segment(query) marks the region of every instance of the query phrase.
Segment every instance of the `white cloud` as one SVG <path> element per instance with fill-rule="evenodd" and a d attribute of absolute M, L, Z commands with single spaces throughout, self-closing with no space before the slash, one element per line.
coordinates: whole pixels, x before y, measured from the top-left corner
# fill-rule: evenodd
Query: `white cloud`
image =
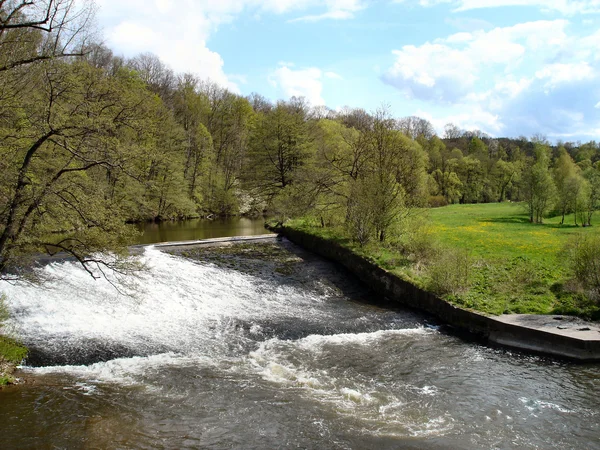
<path fill-rule="evenodd" d="M 423 110 L 418 110 L 414 115 L 427 119 L 434 127 L 439 135 L 442 136 L 446 124 L 452 123 L 465 130 L 481 130 L 491 135 L 498 135 L 502 133 L 503 127 L 499 115 L 488 112 L 479 107 L 475 106 L 456 113 L 444 114 L 435 116 Z"/>
<path fill-rule="evenodd" d="M 519 66 L 528 52 L 538 52 L 561 49 L 567 39 L 565 29 L 567 22 L 563 20 L 530 22 L 518 25 L 471 33 L 462 32 L 418 46 L 409 45 L 392 52 L 396 57 L 396 61 L 383 77 L 384 81 L 396 87 L 411 97 L 450 103 L 457 102 L 474 89 L 476 84 L 488 71 L 502 74 Z"/>
<path fill-rule="evenodd" d="M 568 35 L 572 30 L 566 20 L 530 22 L 486 31 L 463 32 L 417 46 L 407 46 L 393 52 L 397 59 L 382 78 L 387 83 L 397 88 L 408 97 L 427 102 L 434 111 L 434 115 L 420 114 L 429 119 L 439 130 L 446 122 L 453 122 L 464 128 L 477 128 L 493 135 L 531 135 L 537 132 L 556 138 L 568 136 L 587 136 L 597 139 L 593 132 L 600 127 L 600 57 L 596 49 L 600 46 L 600 31 L 587 35 Z"/>
<path fill-rule="evenodd" d="M 425 7 L 429 7 L 441 4 L 451 4 L 455 11 L 458 12 L 479 9 L 505 7 L 535 7 L 547 12 L 557 12 L 564 15 L 587 14 L 594 14 L 600 12 L 600 0 L 493 0 L 420 0 L 416 1 L 412 0 L 395 0 L 395 3 L 416 3 L 421 6 Z"/>
<path fill-rule="evenodd" d="M 561 63 L 551 64 L 536 72 L 535 75 L 538 79 L 547 80 L 545 87 L 548 89 L 553 89 L 558 85 L 564 83 L 578 82 L 581 81 L 594 78 L 596 75 L 593 68 L 586 62 L 579 62 L 581 63 L 565 64 Z"/>
<path fill-rule="evenodd" d="M 463 11 L 475 9 L 511 6 L 528 6 L 537 7 L 544 11 L 555 11 L 565 15 L 599 13 L 600 11 L 600 1 L 596 0 L 582 0 L 578 1 L 558 0 L 488 0 L 484 1 L 478 0 L 458 0 L 457 11 Z"/>
<path fill-rule="evenodd" d="M 402 50 L 392 51 L 396 58 L 396 62 L 384 76 L 386 82 L 397 87 L 403 91 L 410 97 L 447 102 L 455 101 L 469 90 L 476 80 L 474 61 L 465 53 L 442 44 L 435 44 L 427 43 L 419 47 L 411 46 L 404 46 Z"/>
<path fill-rule="evenodd" d="M 300 97 L 305 97 L 310 104 L 314 106 L 326 104 L 322 96 L 323 83 L 322 85 L 323 74 L 321 70 L 317 68 L 297 69 L 293 69 L 288 66 L 284 65 L 276 69 L 269 78 L 269 82 L 281 92 L 285 97 L 289 98 L 293 96 Z"/>
<path fill-rule="evenodd" d="M 329 71 L 324 73 L 325 77 L 332 79 L 343 80 L 343 77 L 335 72 Z"/>
<path fill-rule="evenodd" d="M 361 0 L 327 0 L 324 2 L 327 7 L 326 12 L 319 14 L 308 15 L 297 18 L 291 21 L 302 21 L 313 22 L 326 19 L 341 20 L 353 18 L 355 13 L 365 8 L 366 7 Z"/>
<path fill-rule="evenodd" d="M 177 72 L 192 72 L 203 78 L 210 78 L 214 81 L 233 90 L 238 92 L 237 84 L 233 81 L 237 78 L 225 73 L 223 60 L 219 54 L 209 49 L 206 43 L 212 34 L 220 25 L 231 22 L 235 17 L 243 13 L 254 13 L 285 14 L 313 11 L 318 13 L 305 17 L 301 20 L 348 19 L 364 7 L 361 0 L 179 0 L 96 0 L 100 7 L 99 16 L 100 24 L 104 27 L 107 43 L 118 52 L 130 57 L 142 52 L 152 52 Z"/>

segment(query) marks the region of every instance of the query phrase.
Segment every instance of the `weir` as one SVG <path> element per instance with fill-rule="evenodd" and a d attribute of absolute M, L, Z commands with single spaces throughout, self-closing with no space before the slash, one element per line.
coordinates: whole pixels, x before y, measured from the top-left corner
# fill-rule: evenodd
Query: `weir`
<path fill-rule="evenodd" d="M 95 281 L 72 261 L 54 262 L 41 268 L 49 280 L 43 287 L 23 284 L 1 286 L 9 297 L 13 332 L 38 353 L 38 360 L 28 362 L 20 375 L 34 382 L 0 392 L 0 420 L 8 426 L 3 430 L 2 445 L 8 449 L 46 445 L 62 447 L 205 447 L 271 448 L 279 446 L 314 448 L 486 448 L 504 446 L 559 448 L 576 445 L 589 448 L 600 432 L 597 416 L 600 370 L 598 364 L 574 365 L 486 347 L 454 337 L 427 317 L 401 307 L 376 307 L 381 298 L 345 270 L 285 240 L 264 236 L 235 243 L 231 240 L 189 245 L 181 244 L 143 247 L 141 258 L 147 269 L 138 276 Z"/>

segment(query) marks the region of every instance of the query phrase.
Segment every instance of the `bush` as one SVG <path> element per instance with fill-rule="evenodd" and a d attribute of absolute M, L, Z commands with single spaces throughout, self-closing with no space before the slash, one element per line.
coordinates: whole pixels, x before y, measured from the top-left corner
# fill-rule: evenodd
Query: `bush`
<path fill-rule="evenodd" d="M 0 330 L 1 330 L 5 321 L 9 318 L 9 314 L 8 309 L 6 305 L 6 297 L 4 294 L 0 294 Z"/>
<path fill-rule="evenodd" d="M 420 270 L 421 266 L 428 264 L 436 258 L 440 252 L 440 248 L 438 240 L 431 228 L 425 224 L 417 220 L 413 220 L 405 226 L 406 231 L 395 244 L 396 248 L 411 261 L 415 264 L 415 269 Z"/>
<path fill-rule="evenodd" d="M 567 243 L 565 250 L 569 267 L 578 283 L 589 293 L 590 297 L 600 302 L 600 236 L 578 235 Z"/>
<path fill-rule="evenodd" d="M 428 268 L 429 282 L 429 289 L 436 294 L 441 295 L 445 295 L 450 294 L 454 295 L 466 291 L 469 286 L 469 275 L 471 264 L 471 259 L 467 250 L 453 249 L 440 249 L 434 257 Z"/>
<path fill-rule="evenodd" d="M 436 195 L 438 196 L 430 196 L 428 200 L 429 206 L 433 208 L 441 207 L 446 206 L 448 205 L 448 201 L 445 197 L 441 195 Z"/>

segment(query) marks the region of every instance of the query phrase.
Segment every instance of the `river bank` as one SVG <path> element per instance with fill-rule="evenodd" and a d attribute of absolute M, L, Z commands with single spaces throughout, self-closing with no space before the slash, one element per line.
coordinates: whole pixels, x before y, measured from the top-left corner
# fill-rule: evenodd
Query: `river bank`
<path fill-rule="evenodd" d="M 293 227 L 283 226 L 275 230 L 296 244 L 342 265 L 376 292 L 405 306 L 424 311 L 453 326 L 478 336 L 492 343 L 528 351 L 581 361 L 600 361 L 600 328 L 594 323 L 587 322 L 567 316 L 555 315 L 548 321 L 548 316 L 522 315 L 511 314 L 502 316 L 492 316 L 459 307 L 398 276 L 385 269 L 373 261 L 338 242 Z"/>
<path fill-rule="evenodd" d="M 14 340 L 0 334 L 0 389 L 4 386 L 11 384 L 13 384 L 16 380 L 14 376 L 18 363 L 19 365 L 27 355 L 27 348 L 26 348 Z"/>

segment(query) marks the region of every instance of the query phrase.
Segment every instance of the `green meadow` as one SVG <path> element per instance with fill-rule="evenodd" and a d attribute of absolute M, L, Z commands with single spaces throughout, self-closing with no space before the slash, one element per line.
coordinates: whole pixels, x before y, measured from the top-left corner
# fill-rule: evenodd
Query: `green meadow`
<path fill-rule="evenodd" d="M 530 224 L 522 204 L 504 203 L 455 205 L 426 210 L 431 222 L 431 230 L 442 244 L 454 247 L 467 249 L 473 256 L 495 260 L 519 257 L 528 258 L 529 260 L 562 267 L 560 255 L 561 251 L 568 241 L 578 234 L 589 233 L 600 234 L 600 226 L 583 228 L 575 225 L 573 215 L 566 216 L 564 225 L 560 225 L 561 217 L 546 218 L 543 224 Z"/>
<path fill-rule="evenodd" d="M 600 234 L 600 227 L 586 227 L 574 226 L 574 216 L 566 216 L 564 224 L 560 224 L 561 217 L 546 218 L 543 224 L 531 224 L 521 204 L 500 203 L 495 204 L 455 205 L 429 210 L 431 233 L 442 246 L 462 250 L 468 255 L 470 266 L 467 287 L 464 291 L 447 296 L 449 300 L 458 305 L 492 314 L 513 313 L 554 314 L 558 313 L 575 315 L 595 319 L 599 319 L 599 309 L 597 303 L 590 300 L 573 282 L 565 249 L 572 241 L 585 234 Z"/>
<path fill-rule="evenodd" d="M 455 305 L 493 315 L 516 313 L 573 315 L 596 320 L 600 319 L 600 309 L 573 280 L 565 247 L 579 236 L 587 234 L 600 234 L 600 225 L 585 228 L 575 225 L 573 216 L 566 216 L 564 225 L 560 225 L 561 217 L 547 218 L 543 224 L 531 224 L 522 204 L 500 203 L 456 205 L 424 210 L 417 213 L 417 218 L 394 239 L 383 245 L 373 242 L 362 247 L 345 238 L 341 228 L 321 228 L 312 220 L 293 220 L 289 226 L 320 235 L 349 247 L 388 270 L 425 289 L 431 290 Z M 441 277 L 443 282 L 452 284 L 454 288 L 437 292 L 437 279 Z"/>

